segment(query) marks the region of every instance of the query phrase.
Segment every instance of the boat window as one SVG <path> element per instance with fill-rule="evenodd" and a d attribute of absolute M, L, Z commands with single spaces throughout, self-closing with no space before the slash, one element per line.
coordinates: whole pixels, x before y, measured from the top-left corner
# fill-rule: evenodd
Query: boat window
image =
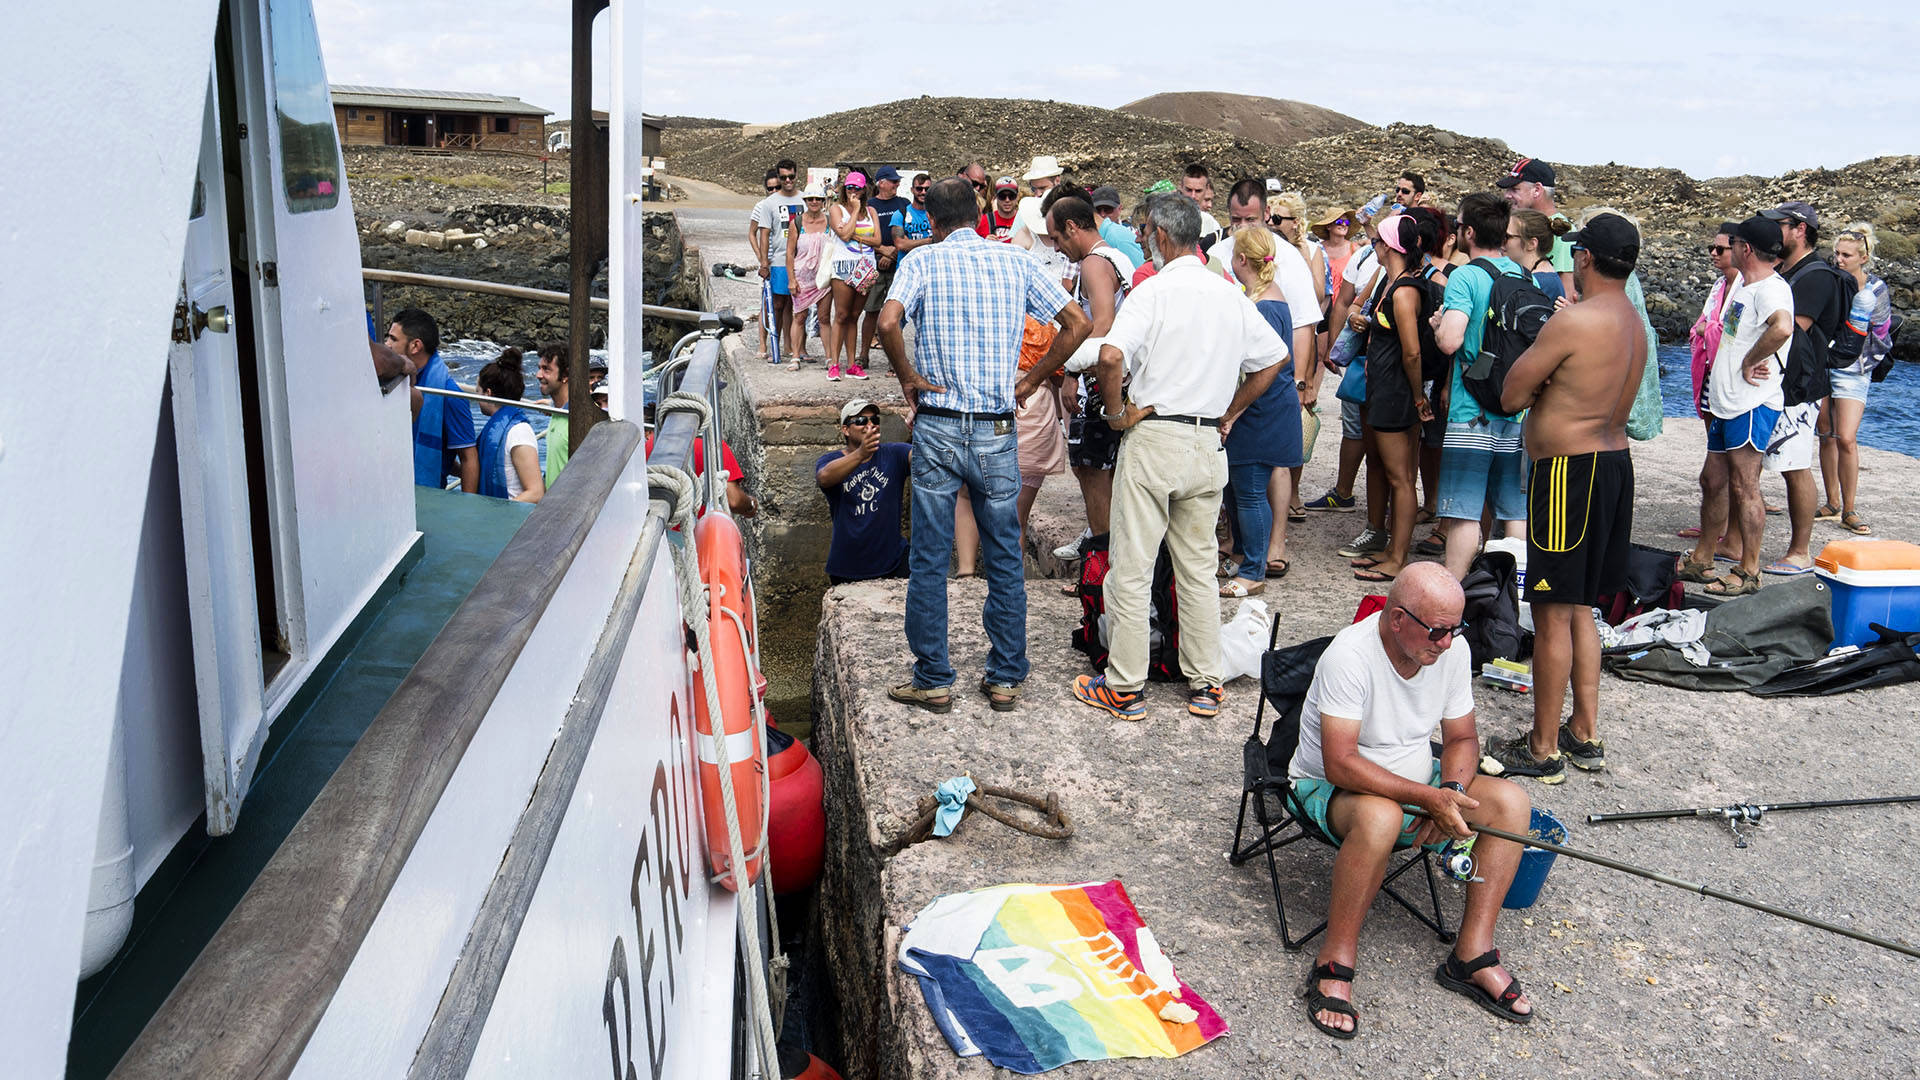
<path fill-rule="evenodd" d="M 276 113 L 288 210 L 293 213 L 330 209 L 338 204 L 341 181 L 337 138 L 314 19 L 308 0 L 270 0 L 269 13 Z"/>

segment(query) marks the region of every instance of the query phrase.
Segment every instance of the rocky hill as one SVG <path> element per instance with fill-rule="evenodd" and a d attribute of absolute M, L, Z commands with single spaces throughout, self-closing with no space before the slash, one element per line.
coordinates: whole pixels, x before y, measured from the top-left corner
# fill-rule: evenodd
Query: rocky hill
<path fill-rule="evenodd" d="M 1152 95 L 1120 106 L 1119 111 L 1217 130 L 1229 135 L 1283 147 L 1307 140 L 1367 128 L 1368 124 L 1349 116 L 1308 103 L 1251 95 L 1216 92 L 1173 92 Z"/>

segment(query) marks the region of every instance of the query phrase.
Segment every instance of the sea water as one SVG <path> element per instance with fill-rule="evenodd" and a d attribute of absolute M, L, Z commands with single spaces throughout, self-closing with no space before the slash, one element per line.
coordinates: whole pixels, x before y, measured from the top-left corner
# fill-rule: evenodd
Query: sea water
<path fill-rule="evenodd" d="M 487 340 L 462 339 L 442 344 L 440 356 L 448 363 L 453 379 L 464 388 L 473 388 L 481 367 L 500 357 L 503 347 Z M 523 355 L 522 367 L 526 381 L 525 401 L 545 404 L 536 376 L 539 358 L 537 353 L 529 351 Z M 540 463 L 544 471 L 547 445 L 544 435 L 551 419 L 549 414 L 528 410 L 525 414 L 535 433 Z M 489 419 L 481 412 L 477 403 L 467 402 L 477 435 Z M 595 350 L 592 355 L 604 359 L 605 351 Z"/>
<path fill-rule="evenodd" d="M 1920 364 L 1898 362 L 1884 382 L 1872 384 L 1858 438 L 1862 445 L 1920 458 L 1920 369 Z M 1667 417 L 1693 418 L 1690 349 L 1687 345 L 1663 345 L 1658 349 L 1664 412 Z"/>

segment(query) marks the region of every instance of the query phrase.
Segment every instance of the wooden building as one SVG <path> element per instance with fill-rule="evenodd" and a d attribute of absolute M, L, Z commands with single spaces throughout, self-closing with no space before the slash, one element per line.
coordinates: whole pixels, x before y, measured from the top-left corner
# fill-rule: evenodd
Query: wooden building
<path fill-rule="evenodd" d="M 552 112 L 510 96 L 463 92 L 449 92 L 334 84 L 330 89 L 336 125 L 342 146 L 386 145 L 464 149 L 509 150 L 538 154 L 545 148 L 545 118 Z"/>

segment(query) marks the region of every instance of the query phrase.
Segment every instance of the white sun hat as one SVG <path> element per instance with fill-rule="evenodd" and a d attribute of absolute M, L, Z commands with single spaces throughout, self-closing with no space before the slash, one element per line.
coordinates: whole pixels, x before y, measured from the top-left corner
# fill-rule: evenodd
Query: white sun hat
<path fill-rule="evenodd" d="M 1022 181 L 1030 181 L 1063 175 L 1064 170 L 1054 155 L 1036 155 L 1032 160 L 1029 170 L 1022 177 Z"/>

